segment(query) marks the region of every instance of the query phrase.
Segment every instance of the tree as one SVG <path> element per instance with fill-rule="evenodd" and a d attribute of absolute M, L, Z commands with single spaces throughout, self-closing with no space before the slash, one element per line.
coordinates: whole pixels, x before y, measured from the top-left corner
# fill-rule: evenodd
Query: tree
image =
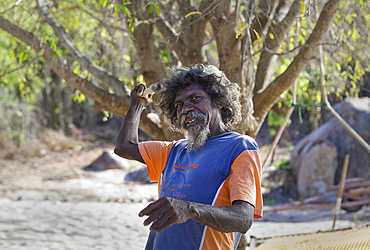
<path fill-rule="evenodd" d="M 269 111 L 285 91 L 291 86 L 315 55 L 316 48 L 325 41 L 325 37 L 333 22 L 341 0 L 330 0 L 311 6 L 311 2 L 292 0 L 231 1 L 227 0 L 178 1 L 168 0 L 159 1 L 137 0 L 132 1 L 62 0 L 44 1 L 46 0 L 13 1 L 5 0 L 1 9 L 0 28 L 25 45 L 30 54 L 25 61 L 33 60 L 38 57 L 66 82 L 96 102 L 97 110 L 105 110 L 124 117 L 129 107 L 129 87 L 138 82 L 145 81 L 147 86 L 161 79 L 166 71 L 166 67 L 180 63 L 186 66 L 199 62 L 216 64 L 234 82 L 238 82 L 242 91 L 242 102 L 245 115 L 239 131 L 255 137 Z M 165 140 L 174 136 L 162 126 L 151 109 L 147 109 L 142 114 L 140 128 L 158 140 Z M 295 47 L 291 39 L 296 33 L 299 38 L 299 45 Z M 312 15 L 312 8 L 317 8 L 320 12 L 318 20 Z M 21 63 L 24 55 L 17 55 Z"/>

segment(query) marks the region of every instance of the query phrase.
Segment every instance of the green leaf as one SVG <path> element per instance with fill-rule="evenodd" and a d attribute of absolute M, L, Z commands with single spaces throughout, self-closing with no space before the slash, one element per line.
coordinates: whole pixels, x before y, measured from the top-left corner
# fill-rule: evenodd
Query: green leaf
<path fill-rule="evenodd" d="M 151 4 L 148 9 L 148 13 L 150 14 L 153 13 L 154 9 L 155 9 L 154 4 Z"/>
<path fill-rule="evenodd" d="M 53 50 L 56 49 L 56 46 L 54 38 L 52 38 L 50 44 L 50 46 Z"/>
<path fill-rule="evenodd" d="M 24 52 L 22 52 L 21 54 L 20 52 L 19 59 L 18 63 L 21 64 L 23 62 L 23 58 Z"/>
<path fill-rule="evenodd" d="M 303 17 L 305 12 L 305 8 L 304 1 L 300 1 L 301 6 L 302 10 L 301 16 Z"/>
<path fill-rule="evenodd" d="M 104 8 L 106 5 L 108 0 L 103 0 L 102 4 L 101 4 Z"/>
<path fill-rule="evenodd" d="M 131 17 L 131 13 L 129 9 L 125 6 L 123 6 L 122 9 L 124 15 L 130 17 Z"/>
<path fill-rule="evenodd" d="M 137 75 L 136 81 L 139 83 L 143 83 L 144 81 L 143 75 L 141 73 L 138 77 Z"/>
<path fill-rule="evenodd" d="M 198 11 L 194 11 L 189 13 L 184 17 L 187 18 L 189 16 L 197 14 L 202 15 L 202 13 Z"/>
<path fill-rule="evenodd" d="M 155 10 L 158 17 L 160 14 L 160 10 L 159 5 L 155 5 Z"/>
<path fill-rule="evenodd" d="M 257 42 L 259 42 L 261 38 L 260 37 L 258 33 L 254 28 L 253 31 L 256 35 L 257 39 Z"/>
<path fill-rule="evenodd" d="M 248 27 L 249 26 L 245 23 L 243 23 L 239 25 L 236 27 L 238 30 L 238 34 L 237 32 L 236 37 L 237 39 L 240 35 L 244 30 L 244 29 Z"/>
<path fill-rule="evenodd" d="M 341 65 L 338 63 L 336 63 L 336 65 L 339 72 L 341 69 Z"/>
<path fill-rule="evenodd" d="M 128 62 L 132 61 L 131 60 L 131 57 L 128 55 L 123 55 L 123 58 Z"/>
<path fill-rule="evenodd" d="M 357 30 L 358 29 L 354 29 L 352 35 L 352 39 L 355 41 L 362 36 L 360 34 Z"/>

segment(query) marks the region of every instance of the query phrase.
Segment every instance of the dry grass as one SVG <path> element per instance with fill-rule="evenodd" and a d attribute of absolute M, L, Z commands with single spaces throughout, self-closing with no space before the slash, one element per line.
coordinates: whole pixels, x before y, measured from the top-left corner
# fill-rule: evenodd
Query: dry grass
<path fill-rule="evenodd" d="M 0 158 L 9 160 L 20 159 L 28 159 L 36 157 L 41 157 L 50 152 L 65 152 L 69 150 L 77 151 L 90 145 L 91 143 L 76 139 L 72 137 L 64 135 L 63 131 L 58 131 L 47 129 L 39 139 L 31 139 L 27 140 L 24 146 L 19 147 L 13 142 L 8 142 L 6 148 L 0 151 Z"/>

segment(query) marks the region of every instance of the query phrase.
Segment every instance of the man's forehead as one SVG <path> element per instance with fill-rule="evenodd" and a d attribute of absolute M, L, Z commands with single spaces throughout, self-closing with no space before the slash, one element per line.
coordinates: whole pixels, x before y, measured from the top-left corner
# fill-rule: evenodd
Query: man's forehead
<path fill-rule="evenodd" d="M 201 86 L 197 84 L 193 84 L 189 86 L 188 86 L 183 89 L 178 91 L 176 94 L 175 101 L 184 97 L 191 96 L 198 94 L 203 94 L 201 95 L 207 94 L 201 87 Z"/>

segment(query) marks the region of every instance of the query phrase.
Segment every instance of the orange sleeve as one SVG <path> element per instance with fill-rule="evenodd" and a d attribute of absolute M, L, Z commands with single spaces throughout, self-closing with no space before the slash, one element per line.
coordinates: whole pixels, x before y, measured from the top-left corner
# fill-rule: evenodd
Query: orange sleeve
<path fill-rule="evenodd" d="M 158 182 L 160 178 L 162 172 L 165 166 L 168 156 L 173 145 L 174 145 L 175 141 L 171 142 L 155 141 L 145 141 L 147 142 L 142 142 L 138 144 L 139 150 L 141 155 L 143 159 L 147 165 L 148 172 L 151 182 Z"/>
<path fill-rule="evenodd" d="M 245 201 L 251 204 L 255 207 L 254 215 L 254 219 L 262 218 L 263 212 L 263 204 L 261 188 L 262 167 L 258 151 L 256 150 L 245 150 L 237 157 L 233 164 L 231 168 L 231 172 L 229 182 L 230 192 L 230 196 L 231 202 L 236 200 L 240 200 Z"/>

